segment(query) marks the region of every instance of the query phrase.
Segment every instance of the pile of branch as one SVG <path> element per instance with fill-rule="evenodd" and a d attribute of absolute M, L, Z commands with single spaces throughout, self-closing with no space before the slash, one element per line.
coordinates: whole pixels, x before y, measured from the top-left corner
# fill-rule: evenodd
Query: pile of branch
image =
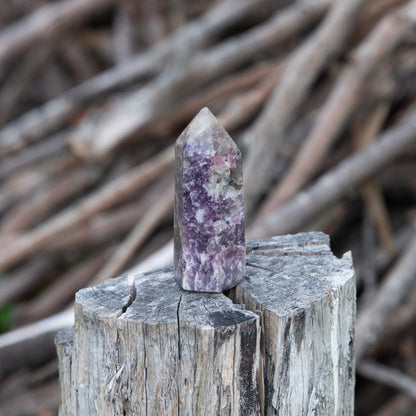
<path fill-rule="evenodd" d="M 416 399 L 416 341 L 411 335 L 416 326 L 416 235 L 414 205 L 416 198 L 416 40 L 416 0 L 307 0 L 287 1 L 257 0 L 187 1 L 180 3 L 155 2 L 62 0 L 46 2 L 11 2 L 1 13 L 0 26 L 0 328 L 0 358 L 0 414 L 24 414 L 28 406 L 41 410 L 42 403 L 54 412 L 58 403 L 42 399 L 57 387 L 52 340 L 56 329 L 71 323 L 71 305 L 75 291 L 125 272 L 148 258 L 153 267 L 171 261 L 174 140 L 194 115 L 204 106 L 208 106 L 243 149 L 248 239 L 318 229 L 330 234 L 334 250 L 340 254 L 352 248 L 358 283 L 357 367 L 358 373 L 357 414 L 409 414 Z M 36 406 L 29 391 L 40 391 Z M 32 344 L 34 353 L 28 359 L 26 346 Z"/>

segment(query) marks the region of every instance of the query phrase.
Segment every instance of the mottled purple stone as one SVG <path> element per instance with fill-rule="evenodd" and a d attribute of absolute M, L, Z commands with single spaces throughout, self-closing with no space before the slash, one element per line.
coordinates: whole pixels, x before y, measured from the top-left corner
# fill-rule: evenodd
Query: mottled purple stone
<path fill-rule="evenodd" d="M 235 286 L 243 280 L 245 272 L 245 222 L 242 177 L 242 157 L 240 151 L 232 139 L 208 108 L 203 108 L 185 129 L 175 143 L 175 172 L 176 176 L 175 191 L 174 234 L 174 256 L 175 278 L 180 286 L 186 290 L 202 292 L 221 292 Z"/>

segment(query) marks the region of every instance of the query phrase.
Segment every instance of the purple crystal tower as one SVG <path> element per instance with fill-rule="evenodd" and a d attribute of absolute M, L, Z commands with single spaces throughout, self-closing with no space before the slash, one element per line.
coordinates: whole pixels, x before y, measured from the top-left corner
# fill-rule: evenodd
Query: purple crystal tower
<path fill-rule="evenodd" d="M 180 286 L 186 290 L 202 292 L 221 292 L 235 286 L 243 280 L 245 271 L 245 222 L 242 177 L 242 157 L 240 151 L 232 139 L 208 108 L 203 108 L 185 129 L 177 140 L 175 146 L 175 173 L 176 177 L 175 190 L 174 235 L 174 258 L 175 278 Z"/>

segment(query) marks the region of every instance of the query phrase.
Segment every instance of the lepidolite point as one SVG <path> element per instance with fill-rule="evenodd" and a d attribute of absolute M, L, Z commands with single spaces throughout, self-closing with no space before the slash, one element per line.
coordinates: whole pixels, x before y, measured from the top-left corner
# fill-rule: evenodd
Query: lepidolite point
<path fill-rule="evenodd" d="M 175 143 L 175 176 L 174 247 L 174 257 L 175 279 L 184 290 L 203 292 L 221 292 L 235 286 L 244 279 L 245 269 L 245 225 L 242 168 L 242 155 L 236 144 L 208 108 L 203 108 L 185 129 Z"/>

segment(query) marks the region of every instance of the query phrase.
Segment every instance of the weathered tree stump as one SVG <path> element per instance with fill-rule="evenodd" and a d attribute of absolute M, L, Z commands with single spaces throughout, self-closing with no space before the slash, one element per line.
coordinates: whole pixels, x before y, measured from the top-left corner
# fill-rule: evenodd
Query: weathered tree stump
<path fill-rule="evenodd" d="M 354 366 L 353 341 L 355 314 L 355 280 L 349 253 L 340 260 L 333 256 L 328 245 L 328 239 L 323 233 L 308 233 L 255 241 L 247 244 L 247 269 L 245 282 L 225 294 L 196 293 L 184 291 L 176 284 L 170 267 L 137 276 L 131 286 L 126 277 L 111 280 L 100 286 L 81 290 L 76 297 L 73 339 L 67 330 L 58 334 L 57 341 L 62 393 L 60 416 L 109 415 L 317 415 L 322 416 L 353 415 Z"/>

